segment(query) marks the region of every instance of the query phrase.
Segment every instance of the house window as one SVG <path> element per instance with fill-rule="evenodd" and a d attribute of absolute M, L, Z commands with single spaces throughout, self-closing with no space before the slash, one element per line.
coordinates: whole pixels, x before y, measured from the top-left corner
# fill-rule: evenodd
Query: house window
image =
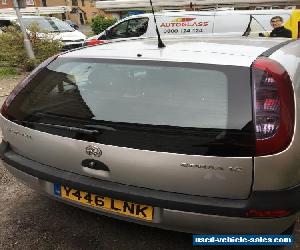
<path fill-rule="evenodd" d="M 35 5 L 34 0 L 26 0 L 26 5 L 32 5 L 30 6 Z"/>
<path fill-rule="evenodd" d="M 42 5 L 43 7 L 47 7 L 47 3 L 46 0 L 42 0 Z"/>
<path fill-rule="evenodd" d="M 2 0 L 2 4 L 5 5 L 7 5 L 7 0 Z"/>
<path fill-rule="evenodd" d="M 78 0 L 72 0 L 72 6 L 78 6 Z"/>
<path fill-rule="evenodd" d="M 81 0 L 82 6 L 85 6 L 85 4 L 84 0 Z"/>

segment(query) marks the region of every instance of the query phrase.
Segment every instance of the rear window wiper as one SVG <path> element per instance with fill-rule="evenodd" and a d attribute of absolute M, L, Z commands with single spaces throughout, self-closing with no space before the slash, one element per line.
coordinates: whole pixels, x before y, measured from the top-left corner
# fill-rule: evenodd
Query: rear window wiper
<path fill-rule="evenodd" d="M 97 133 L 100 133 L 102 129 L 103 130 L 116 131 L 118 130 L 114 128 L 109 126 L 97 124 L 80 124 L 80 127 L 75 126 L 71 126 L 56 124 L 49 123 L 36 122 L 30 121 L 18 121 L 21 122 L 27 122 L 28 124 L 31 123 L 42 125 L 44 124 L 45 126 L 48 125 L 50 126 L 59 128 L 60 125 L 62 129 L 63 128 L 65 127 L 68 128 L 74 128 L 74 130 L 81 130 L 79 129 L 90 131 L 97 131 Z M 65 117 L 58 115 L 50 113 L 42 113 L 40 112 L 33 115 L 36 116 L 40 118 L 52 118 L 57 120 L 58 119 L 65 119 Z M 79 123 L 76 119 L 72 118 L 68 118 L 68 120 L 72 121 L 75 123 Z M 61 122 L 65 123 L 64 121 Z"/>
<path fill-rule="evenodd" d="M 91 125 L 82 125 L 86 128 L 91 129 L 104 130 L 117 131 L 115 128 L 107 126 L 101 125 L 93 124 Z"/>
<path fill-rule="evenodd" d="M 62 129 L 67 131 L 72 132 L 80 133 L 88 135 L 95 135 L 100 133 L 100 131 L 95 129 L 92 128 L 94 127 L 88 128 L 82 128 L 71 126 L 60 125 L 56 124 L 51 124 L 38 122 L 26 121 L 22 121 L 17 120 L 13 121 L 15 122 L 22 125 L 28 125 L 32 126 L 33 125 L 37 125 L 45 127 L 53 128 L 58 129 Z M 104 129 L 103 127 L 102 129 Z"/>

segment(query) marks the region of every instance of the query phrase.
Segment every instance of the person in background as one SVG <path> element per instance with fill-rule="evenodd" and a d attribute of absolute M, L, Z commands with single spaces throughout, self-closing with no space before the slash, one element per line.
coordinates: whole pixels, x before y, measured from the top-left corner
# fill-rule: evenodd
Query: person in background
<path fill-rule="evenodd" d="M 270 33 L 270 37 L 281 37 L 292 38 L 292 32 L 288 29 L 283 26 L 283 18 L 280 16 L 273 16 L 270 21 L 273 28 L 272 32 Z"/>

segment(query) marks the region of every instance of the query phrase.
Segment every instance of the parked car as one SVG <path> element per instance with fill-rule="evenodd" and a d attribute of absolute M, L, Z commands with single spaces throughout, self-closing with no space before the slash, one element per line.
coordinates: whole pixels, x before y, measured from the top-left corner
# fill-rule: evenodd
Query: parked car
<path fill-rule="evenodd" d="M 1 158 L 9 171 L 28 185 L 47 194 L 57 200 L 107 216 L 151 226 L 193 233 L 274 233 L 291 232 L 300 207 L 300 172 L 299 168 L 300 156 L 300 117 L 299 113 L 300 81 L 300 40 L 251 38 L 205 38 L 180 36 L 175 40 L 164 38 L 165 48 L 158 48 L 156 39 L 135 39 L 85 48 L 55 56 L 44 62 L 16 87 L 3 104 L 0 117 L 3 139 L 0 149 Z"/>
<path fill-rule="evenodd" d="M 86 37 L 84 34 L 76 30 L 66 23 L 57 18 L 53 17 L 35 16 L 28 16 L 24 15 L 22 18 L 25 25 L 28 30 L 34 25 L 37 25 L 40 30 L 40 37 L 42 38 L 50 34 L 52 39 L 59 40 L 64 44 L 63 50 L 67 50 L 75 48 L 82 47 Z M 6 16 L 0 16 L 0 28 L 4 28 L 10 25 L 19 25 L 18 22 L 17 17 L 13 15 L 8 15 Z"/>
<path fill-rule="evenodd" d="M 79 29 L 79 26 L 75 23 L 70 20 L 65 20 L 65 22 L 73 28 L 77 30 Z"/>
<path fill-rule="evenodd" d="M 299 26 L 300 20 L 300 10 L 290 10 L 274 9 L 272 10 L 243 10 L 239 11 L 235 10 L 213 11 L 198 11 L 160 12 L 155 14 L 158 26 L 161 36 L 198 34 L 199 35 L 217 35 L 240 36 L 244 35 L 258 37 L 260 32 L 266 34 L 271 32 L 273 28 L 270 24 L 271 17 L 280 16 L 283 18 L 285 27 L 291 30 L 293 39 L 300 38 L 300 30 Z M 92 45 L 101 44 L 106 41 L 123 38 L 138 37 L 151 37 L 156 36 L 156 28 L 153 15 L 150 12 L 145 14 L 133 15 L 125 18 L 110 27 L 100 34 L 87 38 L 85 44 Z"/>

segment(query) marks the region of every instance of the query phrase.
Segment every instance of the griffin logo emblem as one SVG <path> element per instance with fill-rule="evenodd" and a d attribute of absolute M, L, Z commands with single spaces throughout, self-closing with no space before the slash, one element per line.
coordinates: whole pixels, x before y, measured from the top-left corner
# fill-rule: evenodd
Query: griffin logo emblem
<path fill-rule="evenodd" d="M 100 157 L 102 154 L 102 152 L 100 148 L 95 146 L 90 146 L 92 145 L 88 146 L 87 146 L 85 150 L 86 150 L 86 153 L 90 156 Z"/>

